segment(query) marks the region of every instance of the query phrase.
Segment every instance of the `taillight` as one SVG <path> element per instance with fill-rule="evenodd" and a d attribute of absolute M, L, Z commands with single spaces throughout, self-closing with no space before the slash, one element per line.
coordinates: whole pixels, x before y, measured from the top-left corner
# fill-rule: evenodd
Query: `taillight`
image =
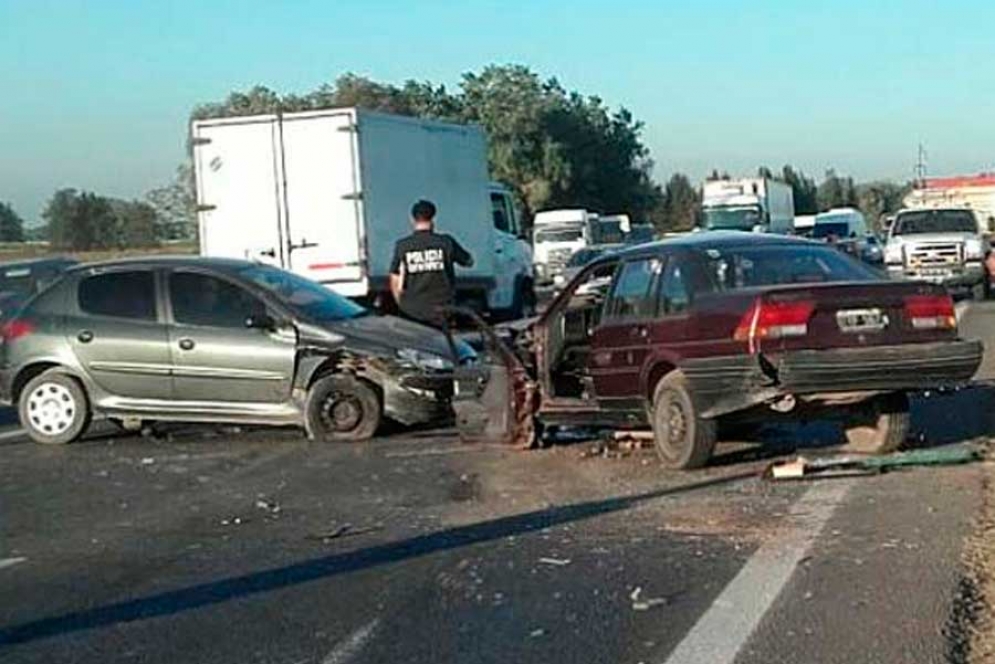
<path fill-rule="evenodd" d="M 10 342 L 22 337 L 29 335 L 34 332 L 35 328 L 31 322 L 20 319 L 14 319 L 0 326 L 0 335 L 4 342 Z"/>
<path fill-rule="evenodd" d="M 755 342 L 761 339 L 775 339 L 804 336 L 808 333 L 808 324 L 815 309 L 815 303 L 808 301 L 782 302 L 765 302 L 758 299 L 753 306 L 743 317 L 734 334 L 734 338 L 739 341 L 748 341 L 751 353 L 756 351 Z"/>
<path fill-rule="evenodd" d="M 944 329 L 944 330 L 955 329 L 957 324 L 953 300 L 949 295 L 942 294 L 938 295 L 914 295 L 905 298 L 905 313 L 913 328 L 921 330 Z"/>

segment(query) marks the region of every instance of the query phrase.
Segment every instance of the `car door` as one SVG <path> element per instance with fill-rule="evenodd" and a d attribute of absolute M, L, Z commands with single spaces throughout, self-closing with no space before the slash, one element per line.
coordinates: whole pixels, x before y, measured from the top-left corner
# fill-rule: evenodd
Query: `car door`
<path fill-rule="evenodd" d="M 174 399 L 178 401 L 204 402 L 279 403 L 289 400 L 296 360 L 296 331 L 289 325 L 279 325 L 271 329 L 251 328 L 246 324 L 250 317 L 270 316 L 275 322 L 281 318 L 258 297 L 234 281 L 213 273 L 184 269 L 175 269 L 166 274 L 170 324 L 168 330 L 172 366 Z"/>
<path fill-rule="evenodd" d="M 646 379 L 658 361 L 674 366 L 689 353 L 695 352 L 690 348 L 689 325 L 694 288 L 699 276 L 695 271 L 698 266 L 681 256 L 670 256 L 661 275 L 658 291 L 658 301 L 655 318 L 649 326 L 649 347 L 641 376 Z"/>
<path fill-rule="evenodd" d="M 97 387 L 113 396 L 138 399 L 169 399 L 171 394 L 170 361 L 167 332 L 156 297 L 157 273 L 152 269 L 121 269 L 97 270 L 81 273 L 75 284 L 76 301 L 70 304 L 66 327 L 68 341 L 85 371 Z"/>
<path fill-rule="evenodd" d="M 631 259 L 623 263 L 617 274 L 600 323 L 593 335 L 589 369 L 594 385 L 596 397 L 603 406 L 626 409 L 641 407 L 640 375 L 649 347 L 650 327 L 656 314 L 656 288 L 664 260 L 656 255 Z"/>

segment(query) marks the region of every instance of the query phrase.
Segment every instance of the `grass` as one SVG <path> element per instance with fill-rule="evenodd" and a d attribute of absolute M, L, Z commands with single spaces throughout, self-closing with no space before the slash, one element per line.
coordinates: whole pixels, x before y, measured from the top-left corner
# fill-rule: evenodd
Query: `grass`
<path fill-rule="evenodd" d="M 85 251 L 60 250 L 41 243 L 0 243 L 0 263 L 12 262 L 21 260 L 50 257 L 69 257 L 82 262 L 93 262 L 128 257 L 152 256 L 157 255 L 186 255 L 195 254 L 199 251 L 196 243 L 174 244 L 143 248 L 131 248 Z"/>

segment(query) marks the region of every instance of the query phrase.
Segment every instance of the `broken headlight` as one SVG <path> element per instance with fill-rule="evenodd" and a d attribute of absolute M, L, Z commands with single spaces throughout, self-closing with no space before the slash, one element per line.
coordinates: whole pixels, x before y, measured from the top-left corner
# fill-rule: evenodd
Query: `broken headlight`
<path fill-rule="evenodd" d="M 419 369 L 431 371 L 449 371 L 453 370 L 453 362 L 442 356 L 410 348 L 405 348 L 397 351 L 397 357 L 403 363 Z"/>

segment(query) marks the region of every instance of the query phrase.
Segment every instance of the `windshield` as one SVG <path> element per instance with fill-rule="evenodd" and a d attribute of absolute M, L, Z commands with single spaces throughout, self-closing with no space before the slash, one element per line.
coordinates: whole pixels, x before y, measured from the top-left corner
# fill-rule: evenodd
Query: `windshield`
<path fill-rule="evenodd" d="M 846 222 L 822 222 L 814 226 L 812 230 L 811 237 L 817 239 L 823 239 L 831 237 L 843 238 L 849 236 L 849 224 Z"/>
<path fill-rule="evenodd" d="M 535 242 L 575 242 L 583 239 L 583 233 L 581 229 L 543 229 L 536 231 Z"/>
<path fill-rule="evenodd" d="M 293 310 L 307 318 L 319 322 L 330 322 L 360 317 L 369 313 L 365 308 L 317 283 L 281 269 L 265 266 L 251 266 L 240 271 L 241 276 L 273 294 Z"/>
<path fill-rule="evenodd" d="M 755 207 L 713 207 L 704 209 L 704 226 L 710 230 L 740 230 L 749 231 L 762 222 L 759 209 Z"/>
<path fill-rule="evenodd" d="M 756 287 L 806 283 L 817 283 L 879 280 L 883 278 L 839 251 L 823 246 L 796 246 L 784 245 L 778 246 L 705 249 L 703 253 L 709 267 L 708 272 L 717 290 L 732 290 Z"/>
<path fill-rule="evenodd" d="M 973 213 L 965 210 L 923 210 L 921 211 L 907 212 L 898 216 L 892 228 L 892 235 L 903 235 L 933 233 L 978 233 L 978 227 Z"/>
<path fill-rule="evenodd" d="M 595 237 L 592 239 L 594 243 L 622 243 L 624 235 L 621 227 L 621 223 L 617 221 L 600 221 L 595 226 Z"/>

